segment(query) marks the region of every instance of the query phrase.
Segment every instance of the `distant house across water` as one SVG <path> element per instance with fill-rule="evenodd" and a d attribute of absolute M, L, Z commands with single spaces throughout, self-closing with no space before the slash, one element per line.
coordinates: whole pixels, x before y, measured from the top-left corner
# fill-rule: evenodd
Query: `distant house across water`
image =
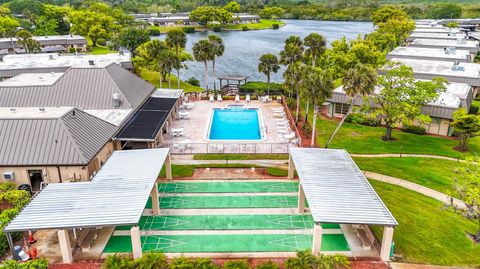
<path fill-rule="evenodd" d="M 87 51 L 87 41 L 84 37 L 77 35 L 54 35 L 52 36 L 33 36 L 32 38 L 40 43 L 41 48 L 41 52 L 47 53 L 52 52 L 69 52 L 71 48 L 72 48 L 79 52 L 83 52 Z M 4 54 L 25 53 L 25 49 L 18 43 L 16 38 L 0 38 L 0 54 Z"/>

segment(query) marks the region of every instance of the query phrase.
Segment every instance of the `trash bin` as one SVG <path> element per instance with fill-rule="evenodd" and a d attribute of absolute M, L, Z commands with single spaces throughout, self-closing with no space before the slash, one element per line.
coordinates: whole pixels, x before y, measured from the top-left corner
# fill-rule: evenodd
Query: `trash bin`
<path fill-rule="evenodd" d="M 22 184 L 16 189 L 20 190 L 24 190 L 27 191 L 31 196 L 32 194 L 32 190 L 30 185 L 28 184 Z"/>

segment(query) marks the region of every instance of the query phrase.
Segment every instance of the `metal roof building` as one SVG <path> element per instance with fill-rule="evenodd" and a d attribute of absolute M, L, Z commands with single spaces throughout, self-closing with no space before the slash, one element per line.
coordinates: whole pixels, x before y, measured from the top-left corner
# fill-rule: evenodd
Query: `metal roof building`
<path fill-rule="evenodd" d="M 432 33 L 416 32 L 412 32 L 408 38 L 407 37 L 407 41 L 411 41 L 417 39 L 434 39 L 453 40 L 459 40 L 466 39 L 466 35 L 462 33 Z"/>
<path fill-rule="evenodd" d="M 61 229 L 58 233 L 64 263 L 73 261 L 70 243 L 68 236 L 68 229 L 79 228 L 86 228 L 105 227 L 129 225 L 138 225 L 140 219 L 150 195 L 158 200 L 158 194 L 157 177 L 164 164 L 170 171 L 170 164 L 169 149 L 161 148 L 157 149 L 123 151 L 115 151 L 102 168 L 90 182 L 50 184 L 36 196 L 32 200 L 4 229 L 7 234 L 19 231 L 33 231 L 45 229 Z M 137 226 L 133 226 L 132 231 L 132 246 L 136 257 L 141 256 L 140 233 Z M 9 235 L 9 244 L 13 245 Z"/>
<path fill-rule="evenodd" d="M 92 61 L 95 66 L 104 67 L 112 63 L 116 63 L 129 70 L 134 69 L 131 60 L 130 53 L 123 53 L 121 54 L 115 53 L 100 55 L 70 54 L 62 54 L 51 53 L 47 54 L 15 54 L 5 55 L 0 62 L 0 78 L 7 78 L 15 76 L 22 73 L 62 73 L 67 71 L 71 67 L 83 67 L 90 66 Z"/>
<path fill-rule="evenodd" d="M 413 33 L 441 33 L 445 34 L 452 33 L 461 33 L 461 30 L 458 28 L 437 27 L 436 27 L 418 27 L 411 32 Z"/>
<path fill-rule="evenodd" d="M 106 144 L 117 130 L 116 126 L 82 111 L 71 107 L 49 107 L 45 108 L 29 107 L 21 108 L 0 108 L 0 166 L 73 165 L 87 165 L 92 159 Z"/>
<path fill-rule="evenodd" d="M 145 101 L 156 88 L 149 83 L 115 63 L 111 63 L 105 66 L 94 65 L 70 67 L 65 73 L 23 73 L 0 82 L 0 107 L 47 107 L 66 106 L 79 108 L 116 125 L 120 125 L 128 115 Z"/>
<path fill-rule="evenodd" d="M 407 47 L 397 47 L 386 55 L 387 59 L 398 58 L 427 60 L 450 61 L 471 62 L 473 59 L 473 57 L 469 51 L 465 50 L 458 50 L 454 48 L 429 48 Z"/>
<path fill-rule="evenodd" d="M 33 36 L 32 38 L 40 43 L 41 46 L 65 45 L 85 45 L 89 42 L 83 37 L 78 35 L 54 35 L 50 36 Z M 18 39 L 14 37 L 12 40 L 9 38 L 0 38 L 0 49 L 6 49 L 11 48 L 11 40 L 16 44 Z"/>
<path fill-rule="evenodd" d="M 393 58 L 390 60 L 412 67 L 414 72 L 415 78 L 430 80 L 436 77 L 443 77 L 450 82 L 463 83 L 476 87 L 480 87 L 480 64 L 470 63 L 462 63 L 455 64 L 454 62 L 438 61 L 421 60 L 407 59 Z"/>
<path fill-rule="evenodd" d="M 289 154 L 289 178 L 293 178 L 294 170 L 298 174 L 300 186 L 299 191 L 299 212 L 303 214 L 306 199 L 315 223 L 313 245 L 312 252 L 317 253 L 320 249 L 322 232 L 321 223 L 360 224 L 385 226 L 384 231 L 384 241 L 382 245 L 381 256 L 383 260 L 388 259 L 393 233 L 393 229 L 398 223 L 372 187 L 361 171 L 345 150 L 334 149 L 300 148 L 291 147 Z"/>
<path fill-rule="evenodd" d="M 471 85 L 460 83 L 448 83 L 446 86 L 445 92 L 440 93 L 437 99 L 422 108 L 423 113 L 432 117 L 452 120 L 453 116 L 453 112 L 462 107 L 469 109 L 473 100 L 473 93 Z M 343 85 L 333 90 L 332 97 L 328 101 L 338 104 L 350 104 L 350 101 L 343 89 Z M 354 105 L 358 106 L 362 104 L 363 100 L 356 100 Z M 380 89 L 377 87 L 374 92 L 378 93 Z"/>
<path fill-rule="evenodd" d="M 172 118 L 182 100 L 183 90 L 159 89 L 152 94 L 138 110 L 133 113 L 123 125 L 116 135 L 114 140 L 123 141 L 123 145 L 122 148 L 139 147 L 145 147 L 144 143 L 150 144 L 150 147 L 155 147 L 158 142 L 162 143 L 162 131 L 167 121 Z"/>
<path fill-rule="evenodd" d="M 440 48 L 442 49 L 450 47 L 456 48 L 458 50 L 467 50 L 471 52 L 469 53 L 475 54 L 480 51 L 479 42 L 471 40 L 462 40 L 460 41 L 456 40 L 434 39 L 414 39 L 409 45 L 409 47 L 413 47 L 434 48 Z"/>

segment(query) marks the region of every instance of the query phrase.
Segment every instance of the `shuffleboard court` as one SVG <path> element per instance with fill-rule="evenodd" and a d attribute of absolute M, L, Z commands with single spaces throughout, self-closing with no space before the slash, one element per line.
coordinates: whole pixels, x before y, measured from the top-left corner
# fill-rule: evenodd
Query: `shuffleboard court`
<path fill-rule="evenodd" d="M 257 230 L 270 230 L 303 229 L 309 229 L 313 228 L 313 219 L 311 215 L 193 215 L 191 216 L 142 216 L 139 225 L 140 229 L 145 231 L 154 230 Z M 322 224 L 323 229 L 340 229 L 339 224 Z M 117 230 L 129 230 L 132 226 L 117 227 Z"/>
<path fill-rule="evenodd" d="M 281 196 L 275 195 L 277 196 L 177 196 L 168 196 L 160 197 L 160 208 L 165 209 L 197 209 L 220 208 L 292 208 L 297 207 L 298 201 L 297 196 Z M 148 200 L 146 208 L 151 208 L 151 199 Z"/>
<path fill-rule="evenodd" d="M 312 245 L 312 235 L 307 235 L 285 234 L 281 235 L 277 234 L 264 234 L 262 235 L 243 234 L 239 235 L 157 235 L 153 235 L 145 236 L 141 238 L 143 252 L 154 251 L 159 251 L 167 253 L 181 253 L 222 252 L 294 252 L 300 250 L 310 249 Z M 323 234 L 321 251 L 349 251 L 350 249 L 346 240 L 343 234 Z M 104 250 L 104 253 L 127 253 L 132 252 L 131 241 L 130 236 L 112 236 Z"/>
<path fill-rule="evenodd" d="M 251 182 L 180 182 L 171 182 L 159 184 L 159 192 L 168 193 L 251 193 L 274 192 L 298 192 L 298 182 L 289 182 L 267 181 L 255 182 L 250 181 Z"/>

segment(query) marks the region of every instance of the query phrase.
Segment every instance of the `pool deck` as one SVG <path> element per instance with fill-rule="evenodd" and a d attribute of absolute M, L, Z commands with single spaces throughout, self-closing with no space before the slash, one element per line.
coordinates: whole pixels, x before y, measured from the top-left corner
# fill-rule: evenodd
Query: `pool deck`
<path fill-rule="evenodd" d="M 186 110 L 190 115 L 191 119 L 185 120 L 174 120 L 173 123 L 167 128 L 184 128 L 185 133 L 185 137 L 177 137 L 165 136 L 165 143 L 177 143 L 186 139 L 190 140 L 190 143 L 223 143 L 221 142 L 209 141 L 206 137 L 208 131 L 211 114 L 211 110 L 215 108 L 224 108 L 230 105 L 244 105 L 249 108 L 256 108 L 260 109 L 260 115 L 262 118 L 266 132 L 266 139 L 262 141 L 248 141 L 245 143 L 285 143 L 285 140 L 277 135 L 274 117 L 271 109 L 275 107 L 278 108 L 283 106 L 275 101 L 265 103 L 255 100 L 248 102 L 243 101 L 238 102 L 227 100 L 220 102 L 216 101 L 212 102 L 204 100 L 193 102 L 194 106 L 192 110 Z"/>

